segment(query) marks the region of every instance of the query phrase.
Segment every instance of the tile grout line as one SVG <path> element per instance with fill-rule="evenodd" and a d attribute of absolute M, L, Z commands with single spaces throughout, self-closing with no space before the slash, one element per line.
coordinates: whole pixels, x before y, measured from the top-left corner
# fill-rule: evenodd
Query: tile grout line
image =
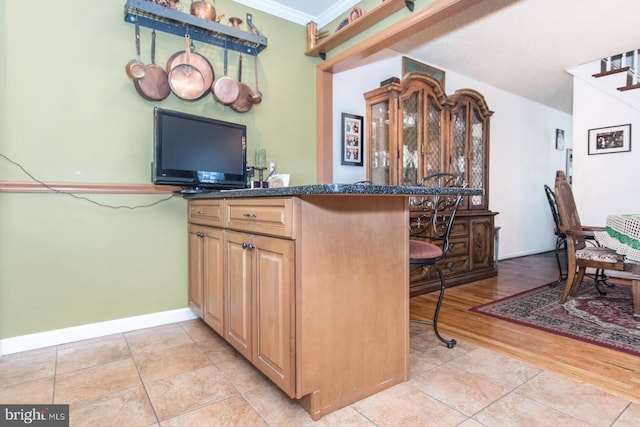
<path fill-rule="evenodd" d="M 121 333 L 122 336 L 126 343 L 128 352 L 135 367 L 139 379 L 144 391 L 146 397 L 153 412 L 157 424 L 160 425 L 160 421 L 154 405 L 150 397 L 145 383 L 141 375 L 140 370 L 137 364 L 132 351 L 128 340 L 125 333 Z"/>

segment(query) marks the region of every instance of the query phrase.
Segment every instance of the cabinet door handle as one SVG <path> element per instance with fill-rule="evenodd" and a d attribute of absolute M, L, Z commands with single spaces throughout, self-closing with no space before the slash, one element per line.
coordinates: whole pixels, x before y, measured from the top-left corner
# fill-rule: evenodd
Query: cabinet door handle
<path fill-rule="evenodd" d="M 255 213 L 244 213 L 243 216 L 245 217 L 256 218 L 257 216 L 257 214 Z"/>
<path fill-rule="evenodd" d="M 245 249 L 252 250 L 256 247 L 251 243 L 248 243 L 244 242 L 242 244 L 242 248 Z"/>
<path fill-rule="evenodd" d="M 204 233 L 202 232 L 198 232 L 197 231 L 196 236 L 202 238 L 204 237 Z"/>
<path fill-rule="evenodd" d="M 196 213 L 199 215 L 207 215 L 207 212 L 205 211 L 197 211 Z"/>

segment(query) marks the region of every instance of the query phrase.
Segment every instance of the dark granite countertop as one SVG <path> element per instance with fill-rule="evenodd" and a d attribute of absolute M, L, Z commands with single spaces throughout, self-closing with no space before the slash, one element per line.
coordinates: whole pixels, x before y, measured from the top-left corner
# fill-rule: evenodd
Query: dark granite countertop
<path fill-rule="evenodd" d="M 311 185 L 284 187 L 261 189 L 247 189 L 212 191 L 208 191 L 182 195 L 187 199 L 191 200 L 196 199 L 230 198 L 249 197 L 270 197 L 293 196 L 338 195 L 403 195 L 407 196 L 420 195 L 447 194 L 462 194 L 466 196 L 481 195 L 485 192 L 481 189 L 464 188 L 466 189 L 452 188 L 441 188 L 414 186 L 361 185 L 357 184 L 319 184 L 317 185 Z"/>

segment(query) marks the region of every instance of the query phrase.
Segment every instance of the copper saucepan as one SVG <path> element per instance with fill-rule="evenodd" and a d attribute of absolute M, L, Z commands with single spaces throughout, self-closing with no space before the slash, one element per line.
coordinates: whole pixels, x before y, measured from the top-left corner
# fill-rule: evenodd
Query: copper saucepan
<path fill-rule="evenodd" d="M 190 45 L 190 63 L 200 71 L 204 78 L 206 87 L 200 98 L 208 94 L 211 89 L 211 86 L 214 80 L 214 71 L 212 66 L 206 57 L 195 52 L 191 42 Z M 169 75 L 174 67 L 186 62 L 186 51 L 179 51 L 172 55 L 167 62 L 166 71 Z"/>
<path fill-rule="evenodd" d="M 242 55 L 240 55 L 239 61 L 238 76 L 238 80 L 239 94 L 237 99 L 231 104 L 231 108 L 235 111 L 241 113 L 245 113 L 252 109 L 253 103 L 251 99 L 251 88 L 247 85 L 242 82 Z"/>
<path fill-rule="evenodd" d="M 135 58 L 128 62 L 125 68 L 128 76 L 133 79 L 140 79 L 144 77 L 146 72 L 146 67 L 142 62 L 140 56 L 140 39 L 139 22 L 136 16 L 135 25 L 135 46 L 136 54 Z"/>
<path fill-rule="evenodd" d="M 146 73 L 144 77 L 134 81 L 135 88 L 142 97 L 151 101 L 160 101 L 166 99 L 169 95 L 171 91 L 168 81 L 168 75 L 166 71 L 155 63 L 156 33 L 154 29 L 152 33 L 151 56 L 151 64 L 146 66 Z"/>
<path fill-rule="evenodd" d="M 234 79 L 227 75 L 228 55 L 228 51 L 225 47 L 224 56 L 224 76 L 220 77 L 213 82 L 212 92 L 215 99 L 223 105 L 229 105 L 233 103 L 238 99 L 239 93 L 239 85 Z"/>
<path fill-rule="evenodd" d="M 174 94 L 179 97 L 186 100 L 194 100 L 202 97 L 207 89 L 204 77 L 201 71 L 190 63 L 190 37 L 187 33 L 185 36 L 186 45 L 185 52 L 185 62 L 174 66 L 168 76 L 169 84 Z"/>

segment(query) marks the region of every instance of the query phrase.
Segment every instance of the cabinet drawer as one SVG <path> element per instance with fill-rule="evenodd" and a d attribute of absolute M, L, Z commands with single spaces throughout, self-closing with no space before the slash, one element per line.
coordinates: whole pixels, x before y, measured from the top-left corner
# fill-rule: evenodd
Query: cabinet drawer
<path fill-rule="evenodd" d="M 451 238 L 449 242 L 449 250 L 447 254 L 447 258 L 455 256 L 468 256 L 469 252 L 469 241 L 466 236 L 461 238 Z"/>
<path fill-rule="evenodd" d="M 453 276 L 459 274 L 469 271 L 469 257 L 450 257 L 438 263 L 445 277 Z M 437 273 L 434 272 L 434 277 L 437 277 Z"/>
<path fill-rule="evenodd" d="M 293 231 L 293 203 L 291 198 L 282 199 L 278 198 L 272 198 L 259 200 L 253 199 L 228 199 L 225 209 L 225 224 L 226 228 L 249 232 L 271 235 L 282 237 L 294 238 Z"/>
<path fill-rule="evenodd" d="M 201 201 L 190 201 L 188 205 L 188 221 L 192 223 L 213 226 L 222 227 L 222 211 L 223 200 L 203 200 Z"/>
<path fill-rule="evenodd" d="M 461 236 L 468 236 L 469 230 L 469 221 L 467 220 L 456 218 L 453 225 L 450 237 Z"/>

